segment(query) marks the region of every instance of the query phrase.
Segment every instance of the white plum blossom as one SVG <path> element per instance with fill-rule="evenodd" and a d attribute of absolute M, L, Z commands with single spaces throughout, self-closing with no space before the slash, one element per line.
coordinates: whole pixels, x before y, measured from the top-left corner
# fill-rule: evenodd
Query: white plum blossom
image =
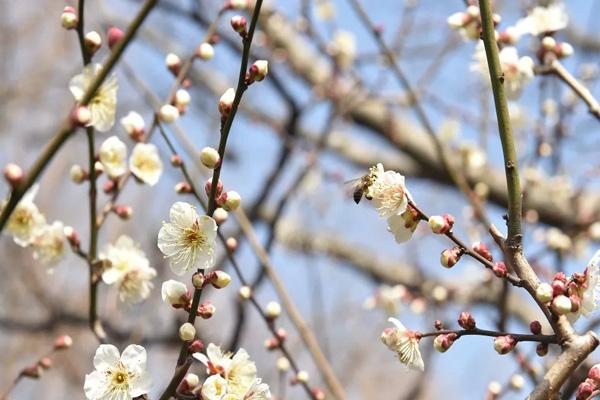
<path fill-rule="evenodd" d="M 410 240 L 420 221 L 415 210 L 409 206 L 402 214 L 392 216 L 387 219 L 388 225 L 388 231 L 392 233 L 397 243 L 403 243 Z"/>
<path fill-rule="evenodd" d="M 226 395 L 228 387 L 227 386 L 227 382 L 221 375 L 215 374 L 207 378 L 203 384 L 201 390 L 201 395 L 203 400 L 222 400 L 225 395 Z"/>
<path fill-rule="evenodd" d="M 193 357 L 203 363 L 207 368 L 207 374 L 219 375 L 225 378 L 227 385 L 226 393 L 242 397 L 254 386 L 257 370 L 255 364 L 250 358 L 247 352 L 242 348 L 237 351 L 232 357 L 232 353 L 224 353 L 219 347 L 211 343 L 207 346 L 206 355 L 201 353 L 194 353 Z"/>
<path fill-rule="evenodd" d="M 410 369 L 424 371 L 424 363 L 419 348 L 420 336 L 418 332 L 407 330 L 401 322 L 394 318 L 389 318 L 388 321 L 392 322 L 395 326 L 395 328 L 386 328 L 382 334 L 381 337 L 382 342 L 391 350 L 397 354 L 401 363 Z"/>
<path fill-rule="evenodd" d="M 151 281 L 156 275 L 156 269 L 149 267 L 149 262 L 144 252 L 140 249 L 139 245 L 126 235 L 121 235 L 114 244 L 109 244 L 104 252 L 100 254 L 100 258 L 110 261 L 110 266 L 103 272 L 102 277 L 103 281 L 108 284 L 117 284 L 119 291 L 119 297 L 122 302 L 139 303 L 148 297 L 153 286 Z"/>
<path fill-rule="evenodd" d="M 467 8 L 466 12 L 457 12 L 452 14 L 447 18 L 447 22 L 451 29 L 458 31 L 465 40 L 476 40 L 480 38 L 480 30 L 481 24 L 479 7 L 472 5 Z"/>
<path fill-rule="evenodd" d="M 137 345 L 129 345 L 121 355 L 115 346 L 108 344 L 103 344 L 98 347 L 93 360 L 95 371 L 86 375 L 84 387 L 85 395 L 88 400 L 129 400 L 148 393 L 152 385 L 150 376 L 146 370 L 147 355 L 144 347 Z"/>
<path fill-rule="evenodd" d="M 401 301 L 404 299 L 407 294 L 407 290 L 405 286 L 399 284 L 394 286 L 382 285 L 378 288 L 374 296 L 367 298 L 364 303 L 364 307 L 367 309 L 374 309 L 375 307 L 379 307 L 386 311 L 389 316 L 396 315 Z"/>
<path fill-rule="evenodd" d="M 37 233 L 46 226 L 46 220 L 44 216 L 40 211 L 34 202 L 39 186 L 36 184 L 27 192 L 16 206 L 9 218 L 6 225 L 6 232 L 10 234 L 15 242 L 20 246 L 25 247 L 29 245 Z M 1 208 L 5 207 L 7 202 L 5 201 Z"/>
<path fill-rule="evenodd" d="M 255 378 L 251 386 L 246 393 L 243 398 L 245 400 L 268 400 L 272 398 L 268 384 L 262 383 L 262 380 L 259 378 Z"/>
<path fill-rule="evenodd" d="M 91 114 L 91 119 L 87 126 L 92 126 L 99 131 L 104 132 L 108 131 L 114 124 L 116 108 L 118 84 L 115 75 L 113 74 L 107 77 L 87 106 Z M 69 84 L 69 88 L 74 98 L 77 102 L 81 101 L 86 91 L 90 86 L 95 77 L 97 76 L 102 68 L 101 64 L 92 64 L 85 67 L 82 74 L 77 75 L 70 80 Z"/>
<path fill-rule="evenodd" d="M 405 178 L 401 174 L 391 170 L 385 171 L 383 166 L 380 162 L 371 173 L 373 181 L 369 187 L 367 193 L 372 200 L 375 207 L 381 218 L 387 218 L 400 215 L 406 211 L 408 204 L 409 196 L 405 186 Z"/>
<path fill-rule="evenodd" d="M 340 31 L 335 32 L 333 40 L 328 46 L 328 50 L 334 57 L 336 61 L 342 68 L 346 68 L 352 65 L 356 56 L 357 51 L 355 38 L 353 33 L 346 31 Z"/>
<path fill-rule="evenodd" d="M 188 302 L 185 298 L 188 294 L 188 290 L 185 284 L 175 280 L 169 280 L 162 283 L 161 292 L 162 300 L 166 303 L 172 305 L 184 305 Z"/>
<path fill-rule="evenodd" d="M 540 6 L 534 7 L 528 14 L 526 17 L 519 20 L 516 25 L 517 29 L 522 32 L 528 33 L 535 36 L 542 34 L 551 33 L 564 29 L 568 23 L 568 16 L 563 3 L 557 2 L 544 7 Z"/>
<path fill-rule="evenodd" d="M 569 319 L 576 320 L 581 315 L 587 317 L 599 308 L 600 304 L 600 250 L 598 250 L 589 262 L 584 274 L 585 276 L 585 281 L 581 290 L 580 290 L 581 304 L 578 311 Z"/>
<path fill-rule="evenodd" d="M 500 51 L 499 56 L 501 66 L 504 77 L 504 85 L 507 97 L 512 100 L 517 99 L 520 95 L 524 85 L 534 78 L 534 62 L 529 56 L 519 57 L 516 47 L 506 46 Z M 488 83 L 490 82 L 488 66 L 486 55 L 483 42 L 479 41 L 474 56 L 474 62 L 471 66 L 471 70 L 480 74 Z"/>
<path fill-rule="evenodd" d="M 134 111 L 130 111 L 125 117 L 121 118 L 120 122 L 122 126 L 129 136 L 133 136 L 138 135 L 144 131 L 145 127 L 145 123 L 143 117 L 138 113 Z"/>
<path fill-rule="evenodd" d="M 163 170 L 163 165 L 158 153 L 158 150 L 156 146 L 150 143 L 136 143 L 129 160 L 129 167 L 132 173 L 143 182 L 153 186 L 158 182 Z"/>
<path fill-rule="evenodd" d="M 170 208 L 170 223 L 163 223 L 158 235 L 158 246 L 165 258 L 169 258 L 171 268 L 175 274 L 182 275 L 194 267 L 205 269 L 213 267 L 214 263 L 214 250 L 217 225 L 213 218 L 204 215 L 199 216 L 194 206 L 185 202 L 177 202 Z"/>
<path fill-rule="evenodd" d="M 124 174 L 127 170 L 127 147 L 125 143 L 120 140 L 117 136 L 111 136 L 102 143 L 99 149 L 99 159 L 103 166 L 105 171 L 111 179 L 115 179 Z"/>
<path fill-rule="evenodd" d="M 51 265 L 55 264 L 63 258 L 66 253 L 68 247 L 66 243 L 66 237 L 64 233 L 64 227 L 63 223 L 59 221 L 55 221 L 52 225 L 46 225 L 37 232 L 32 241 L 31 244 L 33 248 L 33 258 L 47 265 Z"/>

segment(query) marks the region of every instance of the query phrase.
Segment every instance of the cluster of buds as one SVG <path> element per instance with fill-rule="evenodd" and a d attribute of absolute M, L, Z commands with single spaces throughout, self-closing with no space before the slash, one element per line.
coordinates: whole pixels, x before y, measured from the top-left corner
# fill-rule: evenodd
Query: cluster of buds
<path fill-rule="evenodd" d="M 565 58 L 571 56 L 574 52 L 572 45 L 566 42 L 559 42 L 551 36 L 544 36 L 541 41 L 541 44 L 538 50 L 537 56 L 541 62 L 545 62 L 555 57 L 560 59 Z"/>
<path fill-rule="evenodd" d="M 507 354 L 512 351 L 515 347 L 517 343 L 516 339 L 511 335 L 507 335 L 505 336 L 499 336 L 495 338 L 494 343 L 494 348 L 496 352 L 501 355 Z"/>
<path fill-rule="evenodd" d="M 63 28 L 70 30 L 75 29 L 78 25 L 79 22 L 77 13 L 74 8 L 70 6 L 66 6 L 63 10 L 61 16 L 61 24 Z"/>
<path fill-rule="evenodd" d="M 440 258 L 441 265 L 447 268 L 451 268 L 459 261 L 461 257 L 464 253 L 464 249 L 458 246 L 456 246 L 442 251 Z"/>
<path fill-rule="evenodd" d="M 238 33 L 241 37 L 245 37 L 247 34 L 247 21 L 245 17 L 243 16 L 237 15 L 233 17 L 232 17 L 230 22 L 232 27 L 234 31 Z"/>
<path fill-rule="evenodd" d="M 256 81 L 262 81 L 267 76 L 268 72 L 268 61 L 264 60 L 256 60 L 249 69 L 246 78 L 246 84 L 250 85 L 251 84 Z"/>
<path fill-rule="evenodd" d="M 216 190 L 215 195 L 216 203 L 218 206 L 226 211 L 231 212 L 237 210 L 241 204 L 241 196 L 234 190 L 223 192 L 223 183 L 219 180 Z M 211 194 L 212 184 L 212 178 L 209 178 L 205 185 L 205 191 L 208 196 L 212 195 Z"/>
<path fill-rule="evenodd" d="M 446 214 L 442 216 L 431 216 L 428 221 L 428 224 L 434 234 L 445 234 L 451 231 L 454 224 L 455 220 L 453 216 L 449 214 Z"/>
<path fill-rule="evenodd" d="M 591 396 L 593 392 L 600 389 L 600 364 L 595 364 L 588 372 L 587 378 L 579 384 L 576 394 L 576 400 L 587 400 Z"/>
<path fill-rule="evenodd" d="M 3 172 L 6 180 L 10 185 L 13 189 L 17 186 L 23 181 L 25 177 L 24 173 L 22 169 L 18 164 L 10 163 L 5 166 Z"/>
<path fill-rule="evenodd" d="M 451 347 L 458 337 L 457 333 L 450 333 L 446 334 L 440 334 L 434 338 L 433 345 L 436 351 L 443 353 L 447 351 Z"/>
<path fill-rule="evenodd" d="M 583 293 L 587 288 L 587 271 L 583 274 L 575 272 L 569 280 L 564 273 L 560 272 L 555 274 L 554 278 L 551 285 L 547 283 L 541 283 L 536 290 L 536 299 L 543 303 L 550 303 L 550 307 L 553 313 L 557 315 L 565 315 L 571 313 L 577 313 L 580 309 Z"/>
<path fill-rule="evenodd" d="M 457 12 L 451 15 L 447 18 L 447 22 L 451 29 L 459 31 L 464 38 L 474 40 L 478 40 L 480 37 L 482 24 L 481 23 L 481 17 L 479 7 L 470 4 L 464 12 Z M 498 14 L 493 14 L 493 21 L 495 26 L 499 24 L 501 19 Z"/>

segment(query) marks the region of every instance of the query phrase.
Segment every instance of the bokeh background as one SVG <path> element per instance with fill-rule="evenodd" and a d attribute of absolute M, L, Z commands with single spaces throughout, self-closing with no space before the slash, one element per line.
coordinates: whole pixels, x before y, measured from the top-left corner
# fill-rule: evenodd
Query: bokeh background
<path fill-rule="evenodd" d="M 271 76 L 248 90 L 232 131 L 222 176 L 226 186 L 239 192 L 263 243 L 272 242 L 269 255 L 352 399 L 484 399 L 490 381 L 506 384 L 514 373 L 523 373 L 516 356 L 497 356 L 491 338 L 463 337 L 445 354 L 434 353 L 429 339 L 421 343 L 426 373 L 407 372 L 379 340 L 380 331 L 388 325 L 384 309 L 365 310 L 364 303 L 383 284 L 405 284 L 410 293 L 400 304 L 397 317 L 411 328 L 430 332 L 436 318 L 453 325 L 460 311 L 471 311 L 480 327 L 496 329 L 504 291 L 481 267 L 465 259 L 450 271 L 439 267 L 439 252 L 451 244 L 420 226 L 410 243 L 398 245 L 367 201 L 355 206 L 343 181 L 361 176 L 375 161 L 402 172 L 417 203 L 430 214 L 452 213 L 457 219 L 455 231 L 468 242 L 492 240 L 474 217 L 467 200 L 442 173 L 431 143 L 415 118 L 406 95 L 379 54 L 374 41 L 346 0 L 269 1 L 253 47 L 258 58 L 269 58 Z M 556 271 L 582 271 L 598 244 L 588 226 L 598 220 L 600 201 L 598 136 L 600 124 L 559 80 L 549 76 L 534 78 L 511 108 L 527 202 L 525 234 L 526 253 L 544 278 Z M 447 16 L 466 7 L 461 0 L 377 1 L 362 2 L 397 56 L 456 166 L 491 195 L 485 206 L 493 223 L 504 230 L 501 155 L 491 94 L 480 78 L 469 70 L 476 42 L 466 42 L 446 25 Z M 83 382 L 98 344 L 86 324 L 88 268 L 71 254 L 51 271 L 34 261 L 29 250 L 16 246 L 9 237 L 2 237 L 0 271 L 0 389 L 8 386 L 18 372 L 50 348 L 55 336 L 66 333 L 74 337 L 74 348 L 58 354 L 40 382 L 22 381 L 12 393 L 12 398 L 83 398 Z M 72 105 L 67 82 L 81 70 L 81 63 L 76 35 L 59 27 L 64 0 L 0 2 L 0 162 L 30 166 Z M 149 351 L 149 369 L 155 381 L 151 399 L 161 392 L 171 375 L 179 346 L 176 332 L 184 316 L 160 301 L 160 282 L 174 277 L 156 247 L 156 235 L 172 203 L 181 198 L 172 188 L 183 177 L 168 164 L 169 150 L 158 135 L 151 140 L 160 148 L 166 171 L 156 187 L 129 183 L 119 203 L 133 206 L 134 214 L 128 222 L 111 215 L 100 236 L 101 249 L 124 232 L 139 241 L 158 273 L 152 297 L 140 306 L 121 306 L 113 288 L 100 286 L 100 313 L 115 344 L 143 343 Z M 163 1 L 153 12 L 116 71 L 119 81 L 117 120 L 133 109 L 151 121 L 153 96 L 164 100 L 174 79 L 163 63 L 170 51 L 185 59 L 200 42 L 221 1 Z M 218 144 L 218 97 L 236 81 L 239 64 L 239 42 L 225 18 L 218 26 L 222 36 L 213 61 L 196 63 L 190 75 L 192 102 L 187 113 L 169 128 L 196 181 L 202 186 L 207 172 L 197 165 L 197 150 Z M 241 314 L 244 320 L 237 343 L 250 352 L 263 379 L 287 399 L 304 399 L 301 387 L 289 387 L 274 365 L 278 355 L 263 349 L 269 331 L 251 306 L 240 312 L 236 278 L 229 288 L 204 295 L 216 305 L 217 315 L 196 325 L 205 343 L 231 344 Z M 60 220 L 78 230 L 85 246 L 88 227 L 87 186 L 71 183 L 68 170 L 75 163 L 87 165 L 86 140 L 83 131 L 71 138 L 42 176 L 37 202 L 49 220 Z M 599 2 L 567 2 L 570 25 L 558 37 L 571 43 L 576 52 L 564 65 L 596 94 L 600 37 L 596 21 L 600 13 Z M 109 24 L 124 28 L 141 3 L 136 1 L 87 2 L 86 29 L 104 33 Z M 508 292 L 506 329 L 526 333 L 529 321 L 540 316 L 522 292 L 512 289 Z M 330 42 L 340 30 L 353 34 L 357 52 L 354 64 L 333 78 Z M 284 315 L 280 324 L 287 329 L 292 353 L 317 386 L 325 387 L 292 325 Z M 374 106 L 336 117 L 326 146 L 316 147 L 333 105 L 353 101 Z M 515 23 L 535 1 L 494 1 L 505 26 Z M 246 277 L 253 280 L 261 266 L 242 236 L 237 254 Z M 541 375 L 546 361 L 536 357 L 532 345 L 517 346 Z M 262 303 L 278 299 L 268 279 L 256 290 Z M 525 36 L 517 47 L 534 58 L 535 40 Z M 118 123 L 109 134 L 98 134 L 98 142 L 114 133 L 133 147 Z M 508 390 L 503 398 L 524 398 L 531 381 L 520 392 Z M 316 151 L 318 157 L 315 168 L 297 183 Z M 222 227 L 227 234 L 239 235 L 233 218 Z M 571 244 L 560 250 L 553 241 L 557 235 Z M 282 198 L 286 198 L 280 218 L 272 218 Z M 577 326 L 595 328 L 594 321 L 585 320 Z M 94 60 L 102 61 L 108 50 L 102 48 Z"/>

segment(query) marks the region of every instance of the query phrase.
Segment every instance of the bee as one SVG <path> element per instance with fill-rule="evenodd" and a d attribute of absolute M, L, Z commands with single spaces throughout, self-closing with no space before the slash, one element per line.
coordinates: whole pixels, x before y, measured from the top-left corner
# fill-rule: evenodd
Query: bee
<path fill-rule="evenodd" d="M 364 175 L 361 177 L 351 180 L 345 183 L 352 185 L 352 196 L 355 203 L 359 204 L 363 196 L 368 200 L 372 200 L 372 196 L 368 195 L 368 190 L 375 180 L 375 169 L 371 168 L 368 174 Z"/>

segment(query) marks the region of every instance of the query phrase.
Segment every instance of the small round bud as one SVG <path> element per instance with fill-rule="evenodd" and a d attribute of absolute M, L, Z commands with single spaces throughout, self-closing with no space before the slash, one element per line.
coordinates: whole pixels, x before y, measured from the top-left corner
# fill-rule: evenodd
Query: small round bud
<path fill-rule="evenodd" d="M 510 385 L 513 389 L 517 391 L 521 390 L 524 386 L 525 384 L 525 380 L 523 376 L 519 374 L 516 374 L 511 377 L 510 381 Z"/>
<path fill-rule="evenodd" d="M 217 150 L 211 147 L 204 147 L 200 153 L 200 160 L 202 164 L 208 168 L 213 169 L 219 165 L 220 161 L 220 156 Z"/>
<path fill-rule="evenodd" d="M 174 102 L 177 107 L 185 109 L 185 108 L 191 101 L 191 97 L 188 91 L 184 89 L 178 89 L 176 92 Z"/>
<path fill-rule="evenodd" d="M 542 327 L 540 322 L 536 320 L 530 323 L 530 329 L 531 333 L 536 335 L 541 334 L 542 330 Z"/>
<path fill-rule="evenodd" d="M 272 320 L 273 320 L 279 317 L 281 313 L 281 307 L 279 303 L 274 301 L 270 301 L 266 306 L 265 311 L 266 317 Z"/>
<path fill-rule="evenodd" d="M 182 181 L 183 182 L 178 182 L 174 187 L 175 192 L 179 194 L 183 194 L 192 193 L 192 188 L 190 184 L 188 182 Z"/>
<path fill-rule="evenodd" d="M 197 315 L 204 319 L 208 319 L 212 317 L 216 312 L 216 307 L 210 302 L 205 302 L 199 306 L 197 311 Z"/>
<path fill-rule="evenodd" d="M 113 26 L 108 29 L 107 32 L 108 45 L 111 50 L 114 46 L 123 39 L 124 35 L 124 33 L 122 30 L 118 28 Z"/>
<path fill-rule="evenodd" d="M 188 373 L 184 378 L 179 385 L 177 389 L 178 392 L 184 394 L 191 394 L 194 389 L 198 386 L 200 382 L 199 378 L 196 374 L 190 373 Z"/>
<path fill-rule="evenodd" d="M 50 358 L 48 357 L 43 357 L 38 361 L 38 365 L 44 369 L 50 369 L 52 366 L 52 362 Z"/>
<path fill-rule="evenodd" d="M 280 343 L 276 338 L 269 338 L 264 341 L 264 346 L 266 350 L 271 351 L 276 349 L 279 347 Z"/>
<path fill-rule="evenodd" d="M 454 222 L 454 218 L 451 214 L 447 214 L 443 216 L 433 216 L 429 218 L 428 223 L 433 233 L 438 234 L 443 234 L 448 233 L 452 229 Z"/>
<path fill-rule="evenodd" d="M 231 111 L 234 100 L 236 94 L 235 89 L 229 87 L 225 92 L 220 98 L 218 105 L 218 109 L 220 113 L 224 118 L 228 116 Z"/>
<path fill-rule="evenodd" d="M 160 109 L 159 114 L 159 118 L 164 122 L 169 123 L 173 122 L 179 118 L 180 114 L 178 109 L 174 106 L 170 104 L 164 104 Z"/>
<path fill-rule="evenodd" d="M 183 324 L 182 324 L 179 329 L 179 336 L 181 340 L 185 342 L 192 341 L 195 337 L 196 333 L 196 329 L 195 328 L 191 323 L 187 322 Z"/>
<path fill-rule="evenodd" d="M 501 394 L 502 390 L 502 386 L 499 382 L 495 381 L 493 381 L 489 383 L 488 388 L 488 392 L 493 396 L 498 396 Z"/>
<path fill-rule="evenodd" d="M 74 29 L 78 26 L 78 16 L 75 9 L 70 6 L 68 6 L 63 9 L 61 16 L 61 26 L 65 29 L 69 30 Z"/>
<path fill-rule="evenodd" d="M 90 123 L 92 116 L 90 111 L 88 107 L 80 105 L 77 105 L 73 110 L 71 114 L 71 119 L 72 123 L 76 126 L 82 127 L 86 126 Z"/>
<path fill-rule="evenodd" d="M 554 38 L 550 36 L 545 36 L 542 40 L 542 47 L 547 51 L 554 51 L 554 50 L 556 46 L 556 42 Z"/>
<path fill-rule="evenodd" d="M 239 295 L 241 300 L 247 300 L 251 298 L 252 294 L 252 290 L 250 286 L 241 286 L 239 290 Z"/>
<path fill-rule="evenodd" d="M 179 167 L 183 165 L 183 160 L 180 155 L 176 154 L 175 154 L 171 156 L 170 161 L 171 165 L 174 167 Z"/>
<path fill-rule="evenodd" d="M 217 224 L 218 225 L 220 225 L 227 221 L 228 217 L 228 212 L 219 206 L 213 213 L 213 218 Z"/>
<path fill-rule="evenodd" d="M 235 251 L 237 248 L 238 244 L 237 239 L 233 237 L 229 237 L 228 239 L 227 237 L 226 244 L 227 248 L 231 251 Z"/>
<path fill-rule="evenodd" d="M 289 360 L 285 357 L 281 356 L 283 357 L 279 357 L 276 362 L 276 366 L 279 371 L 288 371 L 290 368 L 290 364 Z"/>
<path fill-rule="evenodd" d="M 200 352 L 204 349 L 204 345 L 202 341 L 197 339 L 193 341 L 188 348 L 188 349 L 190 353 L 195 353 Z"/>
<path fill-rule="evenodd" d="M 90 31 L 85 35 L 84 39 L 84 43 L 90 55 L 93 55 L 101 47 L 102 43 L 102 39 L 99 33 L 95 31 Z"/>
<path fill-rule="evenodd" d="M 214 56 L 214 49 L 212 45 L 208 43 L 204 43 L 200 44 L 196 50 L 196 56 L 205 61 L 207 61 L 213 58 Z"/>
<path fill-rule="evenodd" d="M 436 336 L 433 342 L 434 347 L 437 352 L 443 353 L 447 351 L 451 347 L 458 336 L 454 332 L 449 334 L 444 334 Z"/>
<path fill-rule="evenodd" d="M 209 178 L 206 183 L 205 186 L 205 191 L 208 196 L 212 195 L 211 194 L 212 182 L 212 178 Z M 217 198 L 221 195 L 223 188 L 223 184 L 221 180 L 219 180 L 217 186 L 215 195 Z"/>
<path fill-rule="evenodd" d="M 566 288 L 566 283 L 560 280 L 556 279 L 552 282 L 553 294 L 555 297 L 564 293 Z"/>
<path fill-rule="evenodd" d="M 234 211 L 238 209 L 241 203 L 241 198 L 239 194 L 235 191 L 229 191 L 224 193 L 220 195 L 217 202 L 223 208 L 227 211 Z"/>
<path fill-rule="evenodd" d="M 37 364 L 35 365 L 24 368 L 21 372 L 21 375 L 29 378 L 36 379 L 40 377 L 42 375 L 43 371 L 41 366 Z"/>
<path fill-rule="evenodd" d="M 181 67 L 181 60 L 177 55 L 173 53 L 168 53 L 165 59 L 165 63 L 167 67 L 174 75 L 178 75 L 179 72 Z"/>
<path fill-rule="evenodd" d="M 517 343 L 514 337 L 510 335 L 504 336 L 499 336 L 495 338 L 494 343 L 494 348 L 496 352 L 501 355 L 507 354 L 513 350 Z"/>
<path fill-rule="evenodd" d="M 562 42 L 558 44 L 556 48 L 557 56 L 561 58 L 563 58 L 571 56 L 574 52 L 572 45 L 566 42 Z"/>
<path fill-rule="evenodd" d="M 61 350 L 70 348 L 73 344 L 73 342 L 72 338 L 68 335 L 62 335 L 58 337 L 57 337 L 54 342 L 54 349 L 57 350 Z"/>
<path fill-rule="evenodd" d="M 133 210 L 131 206 L 123 205 L 117 205 L 115 206 L 114 207 L 114 211 L 117 216 L 123 220 L 127 220 L 130 219 L 133 213 Z"/>
<path fill-rule="evenodd" d="M 476 326 L 476 322 L 474 318 L 471 313 L 464 311 L 459 315 L 458 322 L 459 326 L 466 330 L 471 330 L 475 328 Z"/>
<path fill-rule="evenodd" d="M 203 274 L 200 272 L 195 272 L 192 277 L 192 283 L 194 287 L 194 288 L 199 289 L 203 288 L 205 282 L 205 278 Z"/>
<path fill-rule="evenodd" d="M 475 18 L 479 17 L 480 13 L 479 9 L 477 6 L 473 5 L 469 5 L 466 10 L 467 14 L 468 15 L 473 18 Z"/>
<path fill-rule="evenodd" d="M 587 377 L 598 385 L 600 385 L 600 364 L 595 364 L 595 365 L 591 367 L 589 371 Z"/>
<path fill-rule="evenodd" d="M 97 176 L 102 174 L 104 171 L 104 166 L 100 161 L 96 161 L 94 164 L 94 169 Z"/>
<path fill-rule="evenodd" d="M 500 278 L 505 278 L 507 275 L 507 270 L 506 266 L 504 262 L 497 262 L 493 264 L 492 271 L 494 275 Z"/>
<path fill-rule="evenodd" d="M 232 9 L 244 9 L 248 8 L 248 0 L 229 0 L 229 1 L 226 6 L 227 8 Z"/>
<path fill-rule="evenodd" d="M 71 246 L 76 248 L 80 246 L 80 240 L 77 232 L 70 226 L 66 226 L 63 228 L 63 232 L 68 241 Z"/>
<path fill-rule="evenodd" d="M 136 142 L 139 142 L 143 140 L 145 132 L 145 123 L 143 117 L 138 113 L 134 111 L 130 111 L 125 117 L 121 118 L 120 122 L 124 129 L 132 140 Z"/>
<path fill-rule="evenodd" d="M 482 242 L 475 242 L 472 246 L 472 250 L 487 260 L 491 262 L 493 259 L 492 255 L 488 248 L 486 244 Z"/>
<path fill-rule="evenodd" d="M 245 17 L 244 16 L 237 15 L 233 17 L 232 17 L 230 22 L 232 27 L 234 31 L 240 33 L 240 35 L 245 35 L 246 33 L 247 21 Z"/>
<path fill-rule="evenodd" d="M 434 324 L 434 328 L 437 330 L 442 330 L 443 328 L 443 324 L 441 320 L 435 320 Z"/>
<path fill-rule="evenodd" d="M 4 176 L 6 180 L 13 188 L 19 185 L 23 181 L 25 176 L 22 169 L 18 164 L 10 163 L 5 166 L 4 171 Z"/>
<path fill-rule="evenodd" d="M 572 303 L 570 299 L 564 295 L 560 295 L 555 297 L 552 301 L 551 308 L 554 313 L 558 315 L 564 315 L 571 312 L 572 307 Z"/>
<path fill-rule="evenodd" d="M 312 397 L 316 400 L 325 400 L 326 398 L 325 392 L 322 390 L 318 388 L 312 388 L 311 391 Z"/>
<path fill-rule="evenodd" d="M 454 266 L 460 259 L 463 253 L 462 249 L 456 246 L 452 248 L 444 250 L 441 254 L 440 259 L 441 264 L 446 268 L 450 268 Z"/>
<path fill-rule="evenodd" d="M 536 347 L 536 354 L 541 357 L 543 357 L 546 355 L 547 355 L 549 348 L 547 343 L 538 343 Z"/>
<path fill-rule="evenodd" d="M 547 283 L 542 283 L 537 287 L 536 292 L 536 298 L 539 302 L 543 303 L 547 303 L 551 301 L 553 297 L 553 290 L 552 286 Z"/>
<path fill-rule="evenodd" d="M 309 377 L 310 379 L 308 372 L 302 370 L 297 373 L 296 378 L 297 382 L 305 384 L 309 382 Z"/>
<path fill-rule="evenodd" d="M 586 400 L 590 398 L 596 387 L 592 381 L 586 379 L 578 385 L 578 386 L 575 397 L 576 400 Z"/>
<path fill-rule="evenodd" d="M 215 288 L 220 289 L 224 288 L 230 284 L 232 279 L 230 275 L 223 271 L 217 270 L 218 271 L 214 271 L 214 277 L 211 281 L 211 283 Z"/>
<path fill-rule="evenodd" d="M 258 60 L 249 68 L 248 75 L 249 79 L 253 81 L 262 81 L 267 76 L 268 72 L 268 61 L 264 60 Z"/>
<path fill-rule="evenodd" d="M 87 178 L 87 173 L 80 165 L 76 164 L 75 164 L 71 166 L 70 171 L 70 177 L 73 182 L 77 184 L 80 184 L 84 182 Z"/>

